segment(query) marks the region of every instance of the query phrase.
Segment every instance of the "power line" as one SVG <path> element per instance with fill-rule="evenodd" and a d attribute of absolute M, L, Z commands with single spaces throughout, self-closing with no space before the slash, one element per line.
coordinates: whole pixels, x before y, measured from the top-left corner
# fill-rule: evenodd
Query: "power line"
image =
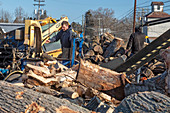
<path fill-rule="evenodd" d="M 82 15 L 77 17 L 73 19 L 69 19 L 73 21 L 79 19 L 81 17 L 82 17 Z"/>
<path fill-rule="evenodd" d="M 34 6 L 38 6 L 37 18 L 39 21 L 40 17 L 40 8 L 41 6 L 45 6 L 45 4 L 41 4 L 41 2 L 45 2 L 45 0 L 34 0 L 34 2 L 38 2 L 38 4 L 33 4 Z"/>
<path fill-rule="evenodd" d="M 136 5 L 139 6 L 147 3 L 151 1 L 149 0 L 142 3 Z"/>
<path fill-rule="evenodd" d="M 166 3 L 170 2 L 170 0 L 168 0 L 162 3 Z"/>

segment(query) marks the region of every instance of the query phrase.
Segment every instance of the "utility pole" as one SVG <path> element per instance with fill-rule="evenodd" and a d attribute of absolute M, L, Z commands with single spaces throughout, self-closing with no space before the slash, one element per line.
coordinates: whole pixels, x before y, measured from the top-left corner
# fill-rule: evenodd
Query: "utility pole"
<path fill-rule="evenodd" d="M 100 20 L 103 18 L 96 18 L 99 20 L 99 33 L 98 34 L 100 39 L 100 32 L 101 30 L 100 31 L 101 27 L 100 29 L 101 22 L 100 24 L 101 21 Z"/>
<path fill-rule="evenodd" d="M 135 28 L 136 16 L 136 1 L 138 0 L 135 0 L 134 7 L 134 13 L 133 26 L 133 34 L 135 32 Z"/>
<path fill-rule="evenodd" d="M 46 4 L 41 4 L 41 2 L 45 2 L 45 0 L 34 0 L 34 2 L 38 2 L 38 4 L 34 4 L 34 6 L 38 6 L 37 19 L 38 21 L 40 18 L 40 10 L 41 12 L 40 7 L 45 5 Z"/>

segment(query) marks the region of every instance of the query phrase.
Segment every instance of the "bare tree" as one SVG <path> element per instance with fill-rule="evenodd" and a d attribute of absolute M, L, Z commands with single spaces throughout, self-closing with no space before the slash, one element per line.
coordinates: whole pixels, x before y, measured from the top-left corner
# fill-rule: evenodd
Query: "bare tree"
<path fill-rule="evenodd" d="M 92 9 L 92 14 L 94 17 L 94 23 L 95 27 L 99 29 L 100 27 L 100 32 L 105 33 L 103 32 L 108 32 L 108 30 L 112 30 L 114 27 L 115 20 L 114 16 L 114 12 L 113 9 L 104 8 L 104 9 L 102 7 L 98 8 L 99 9 L 93 11 Z"/>
<path fill-rule="evenodd" d="M 8 11 L 4 11 L 2 8 L 1 10 L 0 13 L 1 11 L 0 16 L 0 22 L 2 22 L 5 23 L 3 22 L 7 23 L 12 21 L 11 18 L 12 20 L 10 13 Z"/>
<path fill-rule="evenodd" d="M 104 8 L 104 9 L 101 7 L 96 10 L 88 10 L 85 15 L 86 21 L 86 33 L 88 36 L 89 34 L 91 38 L 92 36 L 91 34 L 98 36 L 106 32 L 111 32 L 115 27 L 115 21 L 116 19 L 114 17 L 114 13 L 113 9 Z"/>
<path fill-rule="evenodd" d="M 25 16 L 25 13 L 23 8 L 21 7 L 19 7 L 15 9 L 15 17 L 16 17 L 14 21 L 14 23 L 22 23 Z"/>

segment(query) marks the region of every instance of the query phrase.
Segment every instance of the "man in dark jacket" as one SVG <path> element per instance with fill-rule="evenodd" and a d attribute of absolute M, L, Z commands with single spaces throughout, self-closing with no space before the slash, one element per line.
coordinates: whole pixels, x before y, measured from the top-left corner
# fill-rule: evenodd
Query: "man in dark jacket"
<path fill-rule="evenodd" d="M 67 21 L 63 21 L 61 25 L 62 25 L 62 29 L 59 33 L 58 31 L 58 34 L 51 39 L 46 41 L 46 43 L 52 42 L 56 42 L 56 41 L 60 40 L 61 45 L 62 49 L 62 58 L 69 58 L 70 56 L 71 41 L 72 39 L 72 29 L 70 25 L 69 27 L 69 23 Z"/>
<path fill-rule="evenodd" d="M 142 30 L 138 27 L 135 28 L 135 33 L 132 33 L 129 39 L 129 41 L 126 48 L 126 52 L 131 50 L 131 53 L 132 55 L 135 54 L 141 50 L 144 46 L 145 38 L 145 34 L 140 31 Z"/>
<path fill-rule="evenodd" d="M 131 55 L 130 56 L 134 55 L 135 54 L 141 50 L 144 46 L 145 38 L 145 34 L 140 31 L 142 30 L 138 27 L 135 28 L 135 33 L 132 33 L 129 39 L 129 41 L 127 45 L 126 52 L 131 50 Z M 141 68 L 139 68 L 136 72 L 137 77 L 136 80 L 138 84 L 140 80 L 140 78 Z"/>

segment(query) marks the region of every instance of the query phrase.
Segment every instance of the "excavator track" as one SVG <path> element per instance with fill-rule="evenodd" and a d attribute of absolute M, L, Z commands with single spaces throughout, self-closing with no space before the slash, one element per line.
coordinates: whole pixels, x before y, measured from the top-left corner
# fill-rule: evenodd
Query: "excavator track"
<path fill-rule="evenodd" d="M 165 49 L 170 46 L 170 29 L 164 33 L 148 45 L 136 54 L 134 55 L 125 62 L 116 68 L 115 71 L 120 72 L 127 73 L 125 74 L 129 75 L 135 72 L 135 71 L 146 63 L 150 61 L 156 56 L 158 55 L 160 50 L 163 49 Z"/>

